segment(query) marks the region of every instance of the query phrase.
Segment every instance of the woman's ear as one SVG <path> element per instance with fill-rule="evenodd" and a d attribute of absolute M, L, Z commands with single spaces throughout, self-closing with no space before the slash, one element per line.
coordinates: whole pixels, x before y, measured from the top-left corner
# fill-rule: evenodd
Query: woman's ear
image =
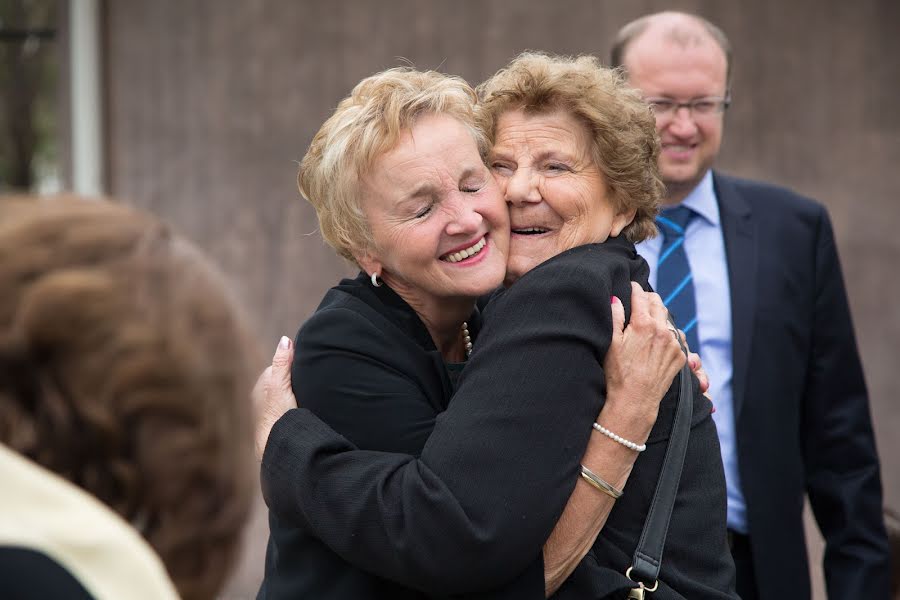
<path fill-rule="evenodd" d="M 363 252 L 356 252 L 355 250 L 353 254 L 356 261 L 364 272 L 365 271 L 368 275 L 377 274 L 380 278 L 382 271 L 382 266 L 381 261 L 370 252 L 369 251 Z"/>
<path fill-rule="evenodd" d="M 624 229 L 634 220 L 637 210 L 632 208 L 618 213 L 613 219 L 610 232 L 610 237 L 618 237 Z"/>

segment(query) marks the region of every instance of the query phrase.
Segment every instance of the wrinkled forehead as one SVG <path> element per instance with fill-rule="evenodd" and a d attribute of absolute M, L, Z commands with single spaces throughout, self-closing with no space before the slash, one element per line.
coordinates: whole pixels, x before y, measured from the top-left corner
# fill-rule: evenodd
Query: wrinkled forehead
<path fill-rule="evenodd" d="M 481 171 L 484 166 L 475 136 L 470 127 L 455 118 L 441 115 L 430 115 L 417 120 L 411 127 L 401 131 L 394 145 L 376 157 L 363 179 L 365 186 L 388 187 L 407 192 L 426 184 L 433 186 L 456 186 L 458 179 L 467 173 Z"/>
<path fill-rule="evenodd" d="M 558 152 L 580 156 L 590 152 L 592 139 L 590 129 L 581 116 L 568 108 L 550 107 L 543 110 L 528 111 L 522 108 L 507 111 L 497 120 L 494 145 L 491 151 L 492 156 L 509 153 L 537 153 Z"/>

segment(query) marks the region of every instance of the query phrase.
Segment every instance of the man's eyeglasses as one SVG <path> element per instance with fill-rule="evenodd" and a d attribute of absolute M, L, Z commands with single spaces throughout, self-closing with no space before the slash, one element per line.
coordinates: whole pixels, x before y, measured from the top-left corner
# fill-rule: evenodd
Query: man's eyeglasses
<path fill-rule="evenodd" d="M 695 117 L 704 117 L 722 113 L 731 104 L 731 98 L 727 96 L 725 97 L 712 96 L 699 98 L 685 102 L 679 102 L 671 98 L 657 97 L 646 98 L 646 100 L 656 116 L 669 117 L 674 117 L 680 108 L 687 108 L 690 114 Z"/>

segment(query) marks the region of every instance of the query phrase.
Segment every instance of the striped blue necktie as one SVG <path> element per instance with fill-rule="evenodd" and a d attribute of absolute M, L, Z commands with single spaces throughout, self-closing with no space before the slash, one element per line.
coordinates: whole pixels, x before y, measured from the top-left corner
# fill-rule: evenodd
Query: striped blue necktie
<path fill-rule="evenodd" d="M 692 273 L 684 245 L 685 231 L 689 222 L 696 213 L 685 205 L 671 208 L 663 209 L 657 220 L 663 239 L 657 267 L 657 283 L 656 290 L 671 313 L 678 327 L 684 331 L 688 345 L 692 352 L 699 352 L 696 304 Z"/>

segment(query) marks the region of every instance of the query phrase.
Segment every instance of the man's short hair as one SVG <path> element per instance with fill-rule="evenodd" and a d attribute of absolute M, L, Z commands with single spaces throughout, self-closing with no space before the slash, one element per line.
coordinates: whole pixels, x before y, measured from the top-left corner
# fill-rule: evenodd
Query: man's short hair
<path fill-rule="evenodd" d="M 611 48 L 611 66 L 626 70 L 624 63 L 625 55 L 629 45 L 646 31 L 653 21 L 664 15 L 674 16 L 679 15 L 700 25 L 705 32 L 714 40 L 724 53 L 726 60 L 726 90 L 730 90 L 732 79 L 732 47 L 725 33 L 716 25 L 702 17 L 688 13 L 668 11 L 643 16 L 630 22 L 622 27 L 617 33 Z M 694 37 L 694 32 L 686 27 L 672 24 L 666 32 L 667 37 L 682 44 L 688 43 Z"/>

